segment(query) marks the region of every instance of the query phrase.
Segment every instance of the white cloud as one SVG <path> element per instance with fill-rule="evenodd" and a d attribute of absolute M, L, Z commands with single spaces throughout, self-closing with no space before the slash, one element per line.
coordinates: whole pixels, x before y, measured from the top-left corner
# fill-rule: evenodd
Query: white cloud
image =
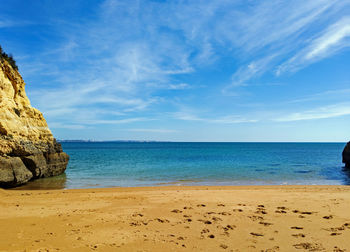
<path fill-rule="evenodd" d="M 350 17 L 348 16 L 342 18 L 328 27 L 328 28 L 323 31 L 322 30 L 322 34 L 310 41 L 306 47 L 302 49 L 290 59 L 284 63 L 280 65 L 277 69 L 276 74 L 279 75 L 284 72 L 290 71 L 293 72 L 298 70 L 310 64 L 325 58 L 329 57 L 343 49 L 350 46 Z"/>
<path fill-rule="evenodd" d="M 325 34 L 315 40 L 312 44 L 310 50 L 305 57 L 306 60 L 312 60 L 315 58 L 324 57 L 328 55 L 330 50 L 336 47 L 338 50 L 346 46 L 350 46 L 349 41 L 343 41 L 350 36 L 350 16 L 342 19 L 328 28 Z"/>
<path fill-rule="evenodd" d="M 151 121 L 155 119 L 145 118 L 139 117 L 141 118 L 130 118 L 114 120 L 87 120 L 83 123 L 86 124 L 92 125 L 105 124 L 126 124 L 130 123 L 146 121 Z"/>
<path fill-rule="evenodd" d="M 72 124 L 65 124 L 57 122 L 52 122 L 54 123 L 50 123 L 49 126 L 51 128 L 57 129 L 57 128 L 61 129 L 65 129 L 78 130 L 89 128 L 84 125 Z"/>
<path fill-rule="evenodd" d="M 289 114 L 275 119 L 274 121 L 283 122 L 297 121 L 306 120 L 323 119 L 336 117 L 350 115 L 350 103 L 338 103 L 340 104 L 336 104 L 320 107 L 315 109 L 298 112 Z"/>
<path fill-rule="evenodd" d="M 178 112 L 173 114 L 173 118 L 178 120 L 189 121 L 193 121 L 209 123 L 226 124 L 248 123 L 254 123 L 259 121 L 256 119 L 248 119 L 241 116 L 232 115 L 214 118 L 208 118 L 200 117 L 196 115 L 184 112 Z"/>
<path fill-rule="evenodd" d="M 12 26 L 15 24 L 11 21 L 3 20 L 0 20 L 0 28 L 7 28 Z"/>
<path fill-rule="evenodd" d="M 344 98 L 346 99 L 349 97 L 350 93 L 350 88 L 344 88 L 346 89 L 341 89 L 329 90 L 321 92 L 315 93 L 296 99 L 289 101 L 286 102 L 288 103 L 298 103 L 311 101 L 324 100 L 339 100 Z"/>
<path fill-rule="evenodd" d="M 221 19 L 222 23 L 220 36 L 226 39 L 226 43 L 231 42 L 233 46 L 242 53 L 238 54 L 244 60 L 248 59 L 248 63 L 241 64 L 232 76 L 232 81 L 223 90 L 223 94 L 231 94 L 238 95 L 233 89 L 249 86 L 259 77 L 274 70 L 279 65 L 291 54 L 300 52 L 300 58 L 308 52 L 300 51 L 305 45 L 305 41 L 314 41 L 314 45 L 309 48 L 314 48 L 313 57 L 320 56 L 321 51 L 333 44 L 348 32 L 346 28 L 341 31 L 336 31 L 337 35 L 331 34 L 337 30 L 335 26 L 330 29 L 325 25 L 330 19 L 343 24 L 342 17 L 339 13 L 350 6 L 342 1 L 292 1 L 288 2 L 275 0 L 277 1 L 262 1 L 253 5 L 252 9 L 242 13 L 236 13 L 237 16 L 232 17 L 233 14 L 227 14 Z M 298 70 L 307 65 L 316 62 L 310 60 L 301 64 L 300 60 L 296 60 L 294 70 Z M 343 49 L 346 44 L 344 40 L 340 46 L 339 42 L 335 50 L 331 53 L 327 53 L 321 54 L 323 58 L 331 56 L 336 51 Z M 287 62 L 278 67 L 276 73 L 278 75 L 285 71 L 284 68 L 290 68 Z M 320 31 L 328 34 L 318 41 L 314 37 Z M 229 19 L 233 19 L 237 22 L 228 22 Z"/>
<path fill-rule="evenodd" d="M 189 84 L 185 83 L 181 83 L 179 84 L 170 84 L 168 85 L 168 89 L 173 90 L 180 90 L 192 88 L 191 87 Z"/>
<path fill-rule="evenodd" d="M 136 128 L 132 129 L 127 129 L 127 131 L 134 132 L 141 132 L 158 133 L 174 133 L 178 132 L 178 130 L 162 129 L 147 129 L 139 128 Z"/>
<path fill-rule="evenodd" d="M 20 20 L 20 21 L 13 19 L 11 19 L 7 17 L 1 13 L 2 15 L 2 17 L 0 17 L 0 29 L 3 28 L 8 28 L 12 27 L 25 26 L 31 25 L 34 23 L 24 20 Z"/>
<path fill-rule="evenodd" d="M 276 57 L 277 56 L 275 53 L 274 55 L 270 55 L 256 60 L 251 62 L 247 65 L 241 67 L 233 74 L 231 78 L 232 80 L 231 84 L 225 87 L 222 91 L 223 93 L 227 95 L 236 93 L 231 90 L 233 88 L 248 86 L 248 82 L 252 79 L 258 77 L 269 69 L 270 69 L 272 63 Z"/>

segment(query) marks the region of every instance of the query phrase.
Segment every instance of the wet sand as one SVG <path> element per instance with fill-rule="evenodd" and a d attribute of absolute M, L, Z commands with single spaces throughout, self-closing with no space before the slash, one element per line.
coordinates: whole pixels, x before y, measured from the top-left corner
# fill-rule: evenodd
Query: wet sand
<path fill-rule="evenodd" d="M 350 251 L 350 186 L 278 186 L 172 187 L 86 189 L 72 190 L 0 190 L 0 251 L 153 251 L 323 251 Z"/>

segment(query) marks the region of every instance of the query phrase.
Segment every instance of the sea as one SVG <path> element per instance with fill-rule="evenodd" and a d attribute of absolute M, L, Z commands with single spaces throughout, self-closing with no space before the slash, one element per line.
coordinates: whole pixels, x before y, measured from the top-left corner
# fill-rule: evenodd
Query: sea
<path fill-rule="evenodd" d="M 298 185 L 350 185 L 350 171 L 343 167 L 341 153 L 346 143 L 247 143 L 161 142 L 62 142 L 63 149 L 71 157 L 65 174 L 56 177 L 42 179 L 31 182 L 20 188 L 25 189 L 59 189 L 82 188 L 127 187 L 161 186 L 170 185 Z"/>

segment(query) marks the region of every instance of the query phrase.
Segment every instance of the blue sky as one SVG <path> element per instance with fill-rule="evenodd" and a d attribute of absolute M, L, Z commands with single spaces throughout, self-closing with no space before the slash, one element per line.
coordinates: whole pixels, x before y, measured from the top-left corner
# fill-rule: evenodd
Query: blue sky
<path fill-rule="evenodd" d="M 190 141 L 337 141 L 344 142 L 350 140 L 350 4 L 349 0 L 333 1 L 326 0 L 260 1 L 244 0 L 190 1 L 176 1 L 60 0 L 34 1 L 4 0 L 0 10 L 0 43 L 5 51 L 14 55 L 27 86 L 26 90 L 33 106 L 41 110 L 56 138 L 61 139 L 77 139 L 112 140 L 116 139 Z"/>

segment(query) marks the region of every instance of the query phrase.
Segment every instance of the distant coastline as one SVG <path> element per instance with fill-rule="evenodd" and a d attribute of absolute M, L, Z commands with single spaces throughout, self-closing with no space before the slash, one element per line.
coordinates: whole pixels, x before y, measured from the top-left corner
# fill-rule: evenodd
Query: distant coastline
<path fill-rule="evenodd" d="M 157 142 L 162 143 L 167 143 L 172 141 L 164 141 L 146 140 L 78 140 L 80 139 L 74 140 L 60 140 L 59 138 L 58 142 L 63 143 L 99 143 L 99 142 L 104 143 L 109 143 L 107 142 L 113 143 L 117 142 L 126 143 L 133 143 L 131 142 L 140 143 L 148 143 L 146 142 L 155 143 Z"/>

